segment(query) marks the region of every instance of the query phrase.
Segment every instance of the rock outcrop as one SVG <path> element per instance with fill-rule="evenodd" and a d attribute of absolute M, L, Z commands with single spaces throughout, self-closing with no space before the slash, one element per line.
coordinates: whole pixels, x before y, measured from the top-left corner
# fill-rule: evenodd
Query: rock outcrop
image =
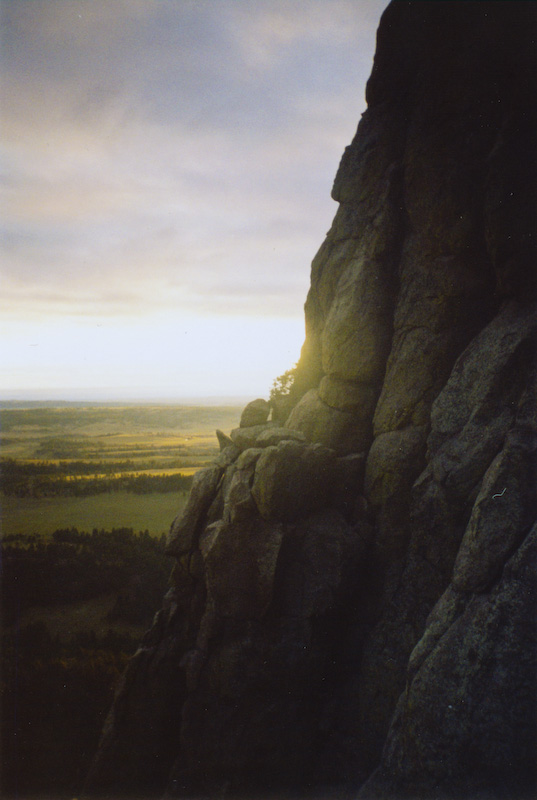
<path fill-rule="evenodd" d="M 536 703 L 537 335 L 535 224 L 537 131 L 536 8 L 525 2 L 393 2 L 382 17 L 373 71 L 367 87 L 368 108 L 343 158 L 332 190 L 339 207 L 331 229 L 313 262 L 306 312 L 306 340 L 296 374 L 299 397 L 286 420 L 268 421 L 268 403 L 253 401 L 230 436 L 218 432 L 221 451 L 214 464 L 196 475 L 187 509 L 172 525 L 167 550 L 176 559 L 171 590 L 125 674 L 87 784 L 87 793 L 105 796 L 383 798 L 527 798 L 535 796 Z"/>

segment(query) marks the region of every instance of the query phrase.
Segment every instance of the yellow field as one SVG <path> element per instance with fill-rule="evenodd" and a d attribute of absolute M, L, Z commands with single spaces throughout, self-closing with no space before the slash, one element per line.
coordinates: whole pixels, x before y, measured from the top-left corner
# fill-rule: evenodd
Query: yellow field
<path fill-rule="evenodd" d="M 75 472 L 65 476 L 65 480 L 70 481 L 100 479 L 143 475 L 158 476 L 182 474 L 180 475 L 190 476 L 196 473 L 202 467 L 210 464 L 210 459 L 205 462 L 200 462 L 198 466 L 169 467 L 165 467 L 143 469 L 123 470 L 116 472 L 86 472 L 79 474 Z M 50 464 L 59 463 L 50 460 L 38 462 L 37 460 L 28 460 L 23 463 Z"/>
<path fill-rule="evenodd" d="M 219 428 L 227 432 L 238 425 L 241 407 L 153 406 L 73 406 L 64 407 L 4 408 L 0 411 L 0 455 L 25 464 L 42 465 L 62 465 L 58 476 L 73 480 L 115 476 L 181 474 L 189 476 L 212 461 L 219 451 L 215 430 Z M 3 536 L 20 533 L 49 536 L 58 528 L 74 527 L 87 531 L 97 528 L 127 527 L 159 535 L 168 530 L 172 520 L 185 503 L 185 492 L 138 494 L 122 491 L 86 497 L 2 497 L 1 529 Z M 77 469 L 74 462 L 83 462 L 84 470 Z"/>
<path fill-rule="evenodd" d="M 0 444 L 2 457 L 22 459 L 61 461 L 74 460 L 104 460 L 141 459 L 207 458 L 218 449 L 215 433 L 216 428 L 228 431 L 238 425 L 241 409 L 233 406 L 204 407 L 186 406 L 143 406 L 79 406 L 35 408 L 3 408 L 0 412 Z"/>

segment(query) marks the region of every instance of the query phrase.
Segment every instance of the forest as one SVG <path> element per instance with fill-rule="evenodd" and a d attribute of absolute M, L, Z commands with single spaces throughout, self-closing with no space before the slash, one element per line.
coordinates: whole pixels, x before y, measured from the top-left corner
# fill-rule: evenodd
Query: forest
<path fill-rule="evenodd" d="M 239 416 L 236 408 L 82 406 L 75 404 L 56 407 L 3 408 L 0 413 L 2 531 L 1 554 L 2 572 L 1 595 L 2 633 L 1 680 L 2 797 L 52 796 L 56 798 L 77 796 L 94 752 L 118 682 L 167 591 L 172 561 L 164 552 L 167 529 L 185 503 L 195 470 L 209 463 L 219 450 L 213 429 L 231 427 Z"/>
<path fill-rule="evenodd" d="M 25 497 L 38 497 L 71 496 L 80 497 L 112 492 L 125 491 L 137 494 L 149 494 L 155 492 L 172 492 L 189 491 L 193 477 L 179 473 L 152 474 L 127 471 L 123 474 L 117 475 L 106 469 L 106 465 L 102 465 L 106 471 L 102 474 L 94 475 L 89 471 L 98 471 L 100 465 L 92 466 L 91 462 L 76 462 L 77 467 L 61 461 L 57 464 L 46 462 L 38 462 L 34 464 L 25 464 L 12 459 L 2 459 L 0 466 L 2 489 L 6 496 Z M 129 470 L 129 466 L 121 466 L 122 471 Z"/>
<path fill-rule="evenodd" d="M 171 565 L 164 553 L 165 536 L 153 537 L 146 531 L 135 534 L 132 529 L 80 531 L 73 529 L 55 531 L 50 542 L 35 536 L 9 536 L 2 544 L 2 615 L 4 623 L 2 646 L 2 789 L 10 796 L 52 793 L 56 796 L 71 796 L 76 792 L 94 750 L 118 680 L 144 629 L 148 627 L 166 589 Z M 108 609 L 98 627 L 106 626 L 105 632 L 96 632 L 91 619 L 91 601 L 103 597 L 108 599 Z M 69 623 L 69 609 L 83 609 L 85 604 L 89 624 L 73 632 Z M 47 621 L 63 617 L 65 624 L 61 633 Z"/>

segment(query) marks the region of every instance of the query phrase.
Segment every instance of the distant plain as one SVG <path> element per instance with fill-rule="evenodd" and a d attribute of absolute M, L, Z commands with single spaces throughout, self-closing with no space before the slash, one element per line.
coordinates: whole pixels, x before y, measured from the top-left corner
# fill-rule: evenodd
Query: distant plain
<path fill-rule="evenodd" d="M 134 477 L 144 476 L 163 477 L 173 475 L 189 476 L 210 462 L 219 453 L 215 430 L 219 428 L 227 432 L 238 425 L 241 408 L 233 406 L 113 405 L 108 404 L 83 406 L 78 403 L 71 405 L 21 408 L 12 404 L 0 410 L 0 450 L 4 475 L 14 462 L 19 470 L 30 472 L 25 490 L 17 494 L 3 492 L 1 524 L 3 537 L 23 534 L 48 537 L 58 528 L 76 527 L 80 530 L 126 527 L 159 535 L 168 530 L 172 520 L 184 505 L 188 491 L 158 491 L 159 480 L 153 480 L 154 489 L 142 494 L 127 490 L 104 491 L 86 496 L 50 495 L 50 489 L 61 480 L 78 482 L 84 489 L 84 482 L 121 478 L 127 488 Z M 46 474 L 48 482 L 43 486 L 41 480 Z"/>

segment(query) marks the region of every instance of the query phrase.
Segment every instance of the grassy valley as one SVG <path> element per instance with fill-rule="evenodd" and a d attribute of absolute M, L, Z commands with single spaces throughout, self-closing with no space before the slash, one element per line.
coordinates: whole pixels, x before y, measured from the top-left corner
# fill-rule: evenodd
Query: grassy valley
<path fill-rule="evenodd" d="M 157 534 L 167 531 L 174 516 L 179 511 L 188 491 L 188 479 L 198 469 L 209 463 L 218 451 L 215 429 L 229 430 L 238 424 L 240 408 L 227 407 L 101 405 L 82 407 L 76 405 L 59 407 L 4 408 L 0 410 L 0 444 L 2 476 L 2 535 L 33 534 L 49 537 L 55 529 L 72 525 L 83 529 L 119 527 L 127 526 Z"/>

